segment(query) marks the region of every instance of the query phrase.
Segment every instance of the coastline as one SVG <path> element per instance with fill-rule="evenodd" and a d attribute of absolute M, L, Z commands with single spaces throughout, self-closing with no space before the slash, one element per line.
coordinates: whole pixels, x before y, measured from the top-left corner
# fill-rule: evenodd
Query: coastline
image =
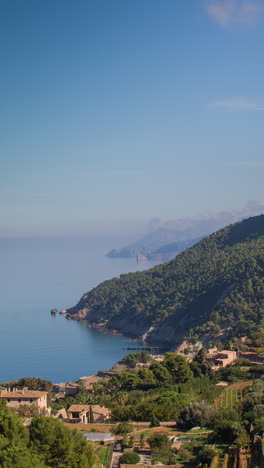
<path fill-rule="evenodd" d="M 144 344 L 144 340 L 142 336 L 137 338 L 125 333 L 118 330 L 109 328 L 106 326 L 106 322 L 92 323 L 91 323 L 86 319 L 83 318 L 83 313 L 81 313 L 73 315 L 67 313 L 67 315 L 65 315 L 66 320 L 73 321 L 77 321 L 82 324 L 85 328 L 94 329 L 102 332 L 103 333 L 112 335 L 125 337 L 134 342 L 142 343 L 142 345 Z"/>

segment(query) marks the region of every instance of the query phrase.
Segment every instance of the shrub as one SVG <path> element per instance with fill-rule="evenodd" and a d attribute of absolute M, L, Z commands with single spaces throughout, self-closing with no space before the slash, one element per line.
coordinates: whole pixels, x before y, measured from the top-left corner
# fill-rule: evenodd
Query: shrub
<path fill-rule="evenodd" d="M 217 452 L 212 446 L 206 445 L 200 450 L 199 457 L 199 461 L 202 465 L 202 466 L 206 465 L 206 466 L 210 465 L 210 464 L 213 459 L 217 454 Z"/>
<path fill-rule="evenodd" d="M 120 463 L 125 464 L 137 464 L 140 460 L 140 458 L 138 454 L 132 451 L 130 452 L 125 452 L 120 459 Z"/>
<path fill-rule="evenodd" d="M 206 427 L 209 423 L 212 417 L 214 410 L 204 402 L 193 402 L 181 410 L 177 422 L 179 426 L 185 429 L 190 429 L 195 426 Z"/>
<path fill-rule="evenodd" d="M 133 426 L 126 422 L 122 422 L 115 427 L 114 432 L 116 434 L 127 434 L 133 431 Z"/>
<path fill-rule="evenodd" d="M 187 463 L 189 463 L 192 459 L 193 457 L 190 451 L 185 448 L 181 447 L 178 451 L 178 455 L 180 456 L 182 462 Z"/>

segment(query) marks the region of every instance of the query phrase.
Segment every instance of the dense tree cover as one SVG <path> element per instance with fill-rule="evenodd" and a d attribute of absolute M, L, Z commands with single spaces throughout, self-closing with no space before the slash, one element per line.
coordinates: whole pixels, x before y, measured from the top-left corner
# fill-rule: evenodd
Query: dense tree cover
<path fill-rule="evenodd" d="M 191 370 L 193 373 L 194 377 L 203 377 L 201 376 L 206 375 L 209 377 L 213 378 L 214 373 L 213 373 L 211 365 L 209 361 L 205 359 L 206 354 L 206 350 L 203 348 L 198 351 L 198 352 L 195 356 L 190 365 Z"/>
<path fill-rule="evenodd" d="M 127 434 L 133 431 L 133 426 L 126 422 L 124 422 L 117 425 L 114 431 L 114 433 L 118 435 L 119 434 L 123 434 L 121 435 Z"/>
<path fill-rule="evenodd" d="M 3 386 L 13 388 L 17 388 L 21 389 L 25 387 L 26 387 L 31 390 L 43 391 L 50 392 L 52 391 L 52 387 L 53 385 L 51 381 L 45 380 L 40 378 L 30 377 L 25 377 L 18 380 L 8 382 L 1 384 Z"/>
<path fill-rule="evenodd" d="M 20 417 L 12 413 L 6 406 L 4 401 L 0 399 L 0 468 L 91 468 L 97 464 L 97 459 L 92 448 L 78 431 L 70 431 L 58 420 L 38 416 L 33 419 L 29 427 L 23 426 Z"/>
<path fill-rule="evenodd" d="M 198 460 L 197 460 L 200 465 L 204 467 L 209 466 L 214 457 L 216 456 L 217 452 L 214 447 L 207 445 L 205 445 L 200 451 L 199 453 Z"/>
<path fill-rule="evenodd" d="M 35 390 L 42 391 L 50 392 L 52 391 L 52 387 L 53 385 L 51 381 L 48 381 L 43 379 L 37 378 L 25 377 L 17 381 L 17 387 L 20 388 L 26 387 L 31 390 Z"/>
<path fill-rule="evenodd" d="M 232 410 L 224 408 L 215 409 L 213 413 L 211 421 L 209 423 L 209 427 L 214 428 L 213 439 L 220 440 L 231 443 L 240 435 L 245 432 L 245 428 L 243 427 L 241 417 L 241 413 L 238 409 Z"/>
<path fill-rule="evenodd" d="M 152 358 L 150 354 L 146 351 L 145 350 L 135 353 L 131 353 L 127 355 L 122 359 L 121 359 L 120 363 L 123 364 L 127 365 L 129 367 L 134 368 L 138 362 L 145 363 L 146 363 L 152 360 Z"/>
<path fill-rule="evenodd" d="M 261 435 L 264 431 L 264 379 L 257 379 L 250 387 L 245 390 L 245 394 L 243 402 L 234 409 L 226 408 L 217 408 L 204 402 L 193 401 L 183 407 L 178 416 L 177 421 L 177 425 L 183 429 L 187 430 L 194 426 L 198 426 L 210 428 L 213 432 L 210 436 L 211 442 L 219 441 L 231 444 L 232 443 L 245 448 L 251 444 L 251 435 L 257 434 Z"/>
<path fill-rule="evenodd" d="M 242 350 L 248 351 L 249 349 L 253 350 L 258 354 L 264 354 L 264 328 L 260 328 L 257 332 L 253 333 L 250 337 L 247 337 L 245 341 L 241 344 L 240 342 L 239 344 Z"/>
<path fill-rule="evenodd" d="M 257 364 L 253 364 L 249 359 L 240 358 L 223 368 L 218 371 L 217 376 L 218 380 L 223 380 L 229 383 L 233 383 L 241 381 L 252 380 L 261 378 L 264 374 L 264 363 Z M 248 342 L 252 341 L 252 337 L 248 337 Z M 251 353 L 253 348 L 250 348 Z M 263 336 L 263 329 L 261 333 Z"/>
<path fill-rule="evenodd" d="M 63 407 L 67 408 L 72 404 L 99 404 L 104 405 L 111 409 L 112 415 L 112 421 L 148 421 L 157 426 L 159 421 L 176 419 L 181 409 L 191 401 L 205 401 L 211 404 L 222 390 L 214 384 L 218 381 L 216 376 L 209 371 L 203 352 L 199 352 L 196 360 L 190 364 L 185 358 L 174 353 L 166 353 L 164 361 L 151 363 L 149 368 L 138 369 L 131 369 L 115 373 L 112 377 L 102 380 L 93 385 L 93 389 L 87 390 L 80 388 L 76 396 L 69 396 L 53 404 L 54 410 Z M 196 373 L 199 368 L 198 377 L 194 378 L 192 370 L 194 363 Z"/>
<path fill-rule="evenodd" d="M 81 388 L 75 397 L 69 396 L 53 404 L 54 411 L 65 406 L 66 410 L 71 404 L 99 404 L 104 405 L 111 409 L 113 421 L 127 421 L 131 420 L 150 421 L 155 425 L 161 420 L 175 420 L 183 406 L 187 405 L 191 400 L 206 401 L 211 404 L 222 390 L 214 384 L 217 382 L 215 375 L 208 375 L 206 366 L 202 359 L 200 377 L 194 378 L 191 370 L 191 366 L 185 358 L 172 353 L 167 353 L 164 361 L 151 363 L 150 367 L 138 370 L 132 369 L 128 371 L 117 372 L 110 378 L 102 380 L 94 385 L 93 389 L 87 390 Z"/>
<path fill-rule="evenodd" d="M 223 229 L 202 240 L 193 247 L 183 252 L 170 262 L 153 268 L 147 271 L 127 274 L 102 283 L 83 297 L 77 306 L 67 311 L 73 315 L 83 308 L 88 310 L 87 320 L 93 323 L 107 321 L 107 326 L 129 334 L 141 335 L 151 328 L 147 339 L 172 344 L 187 335 L 195 340 L 202 335 L 208 335 L 217 340 L 221 329 L 229 330 L 229 336 L 242 336 L 256 331 L 262 322 L 264 307 L 264 215 L 247 219 Z"/>
<path fill-rule="evenodd" d="M 203 356 L 200 352 L 198 359 L 200 368 L 199 378 L 194 378 L 191 368 L 192 365 L 183 357 L 170 352 L 165 354 L 164 361 L 151 363 L 150 367 L 137 370 L 132 369 L 115 373 L 111 378 L 102 380 L 94 385 L 93 391 L 87 393 L 87 402 L 92 398 L 98 403 L 103 404 L 111 408 L 112 416 L 112 421 L 127 421 L 131 420 L 140 421 L 150 421 L 154 425 L 158 425 L 158 421 L 171 420 L 175 420 L 179 413 L 182 407 L 186 405 L 194 399 L 201 400 L 205 400 L 212 403 L 221 390 L 215 386 L 215 376 L 208 376 L 208 370 Z"/>
<path fill-rule="evenodd" d="M 196 426 L 203 427 L 207 427 L 210 423 L 212 419 L 214 412 L 213 408 L 206 403 L 202 401 L 202 402 L 195 401 L 190 403 L 182 409 L 178 417 L 177 421 L 177 425 L 183 429 L 188 430 Z"/>
<path fill-rule="evenodd" d="M 175 455 L 171 448 L 171 442 L 166 434 L 154 433 L 148 440 L 149 445 L 151 449 L 151 460 L 152 464 L 158 463 L 162 463 L 168 465 L 173 464 L 175 459 Z"/>
<path fill-rule="evenodd" d="M 252 387 L 248 389 L 243 403 L 242 410 L 242 415 L 244 420 L 249 422 L 253 424 L 256 432 L 261 436 L 264 432 L 264 378 L 256 380 L 253 384 Z"/>

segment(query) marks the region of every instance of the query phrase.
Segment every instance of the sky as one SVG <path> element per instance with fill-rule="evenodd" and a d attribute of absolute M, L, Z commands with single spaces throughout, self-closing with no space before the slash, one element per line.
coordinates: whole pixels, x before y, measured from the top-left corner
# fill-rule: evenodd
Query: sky
<path fill-rule="evenodd" d="M 197 217 L 224 211 L 240 211 L 249 204 L 264 204 L 263 184 L 264 172 L 263 138 L 264 106 L 264 0 L 0 0 L 0 58 L 1 62 L 0 89 L 0 236 L 69 235 L 102 235 L 138 232 L 153 218 L 176 219 L 184 216 Z"/>

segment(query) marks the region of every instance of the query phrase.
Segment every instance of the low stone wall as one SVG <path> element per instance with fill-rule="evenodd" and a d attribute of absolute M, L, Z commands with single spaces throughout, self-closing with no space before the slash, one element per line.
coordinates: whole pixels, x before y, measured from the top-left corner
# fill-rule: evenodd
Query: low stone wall
<path fill-rule="evenodd" d="M 177 465 L 165 465 L 160 464 L 156 465 L 147 465 L 147 468 L 178 468 Z M 121 463 L 120 468 L 146 468 L 146 464 L 138 464 L 134 465 L 122 464 Z"/>

